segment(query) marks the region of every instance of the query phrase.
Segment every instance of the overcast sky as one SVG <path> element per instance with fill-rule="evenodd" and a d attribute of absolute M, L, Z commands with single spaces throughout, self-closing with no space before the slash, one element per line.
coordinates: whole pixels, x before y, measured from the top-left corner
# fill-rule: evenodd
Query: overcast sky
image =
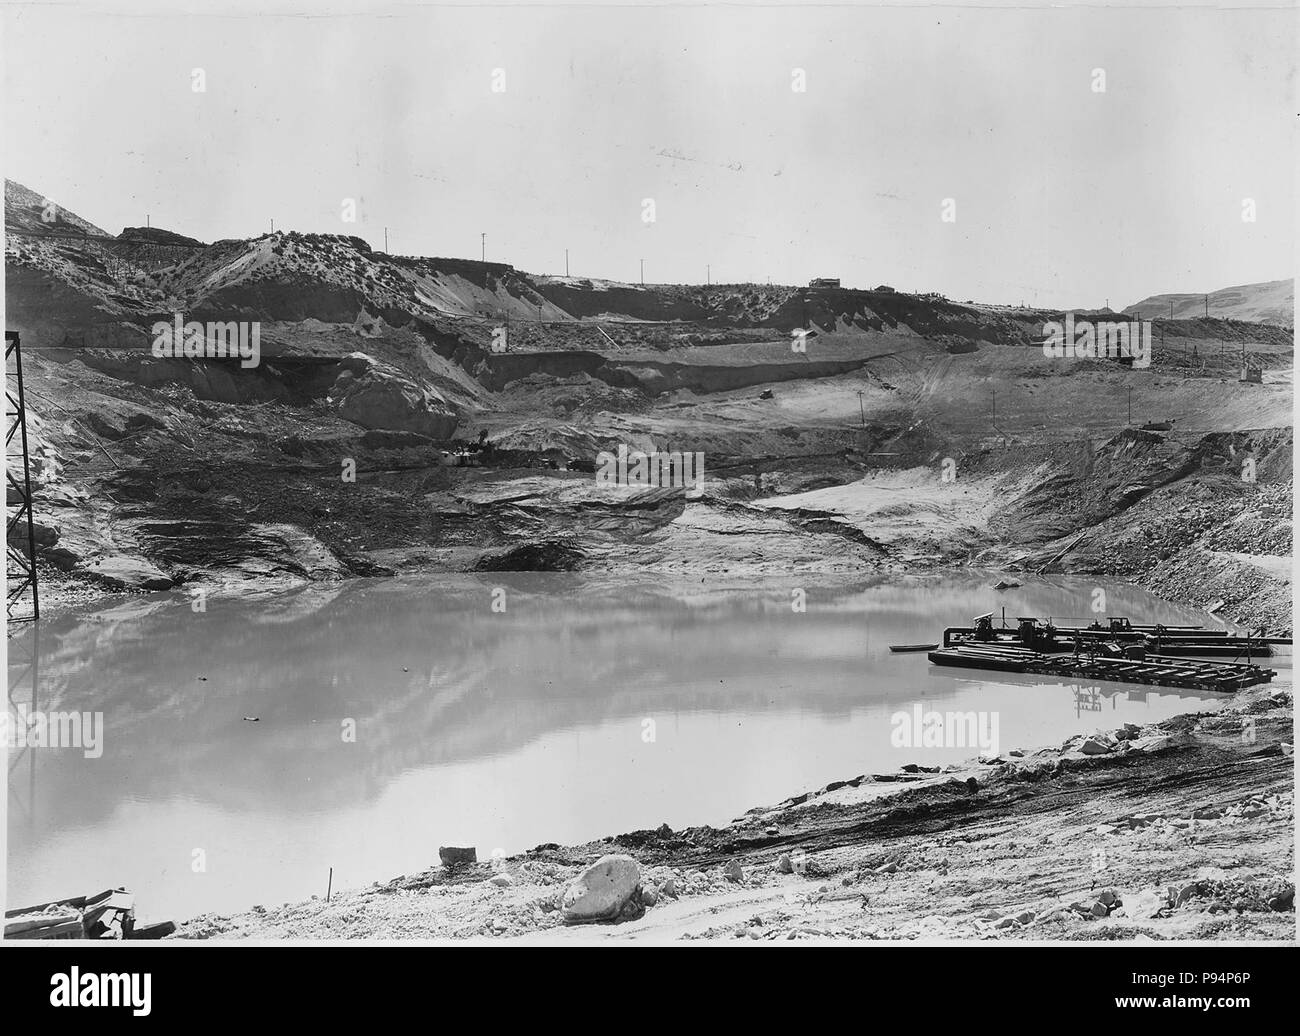
<path fill-rule="evenodd" d="M 484 231 L 488 257 L 532 272 L 563 273 L 566 246 L 573 275 L 635 280 L 643 257 L 647 281 L 727 281 L 800 282 L 839 275 L 846 285 L 940 291 L 953 298 L 1059 306 L 1124 305 L 1160 291 L 1199 291 L 1293 275 L 1296 14 L 1293 9 L 760 6 L 594 6 L 542 4 L 473 8 L 392 3 L 295 5 L 298 15 L 272 1 L 16 4 L 5 1 L 4 16 L 4 173 L 114 233 L 145 221 L 208 241 L 281 229 L 357 234 L 381 248 L 386 224 L 394 253 L 478 257 Z M 342 221 L 346 198 L 357 200 L 357 223 Z M 1245 198 L 1255 200 L 1256 222 L 1242 221 Z M 941 220 L 946 198 L 955 200 L 955 223 Z M 1106 92 L 1094 91 L 1094 69 L 1104 69 Z M 206 91 L 194 91 L 194 69 L 202 69 Z M 643 221 L 646 198 L 654 199 L 654 222 Z M 807 90 L 791 89 L 802 69 Z"/>

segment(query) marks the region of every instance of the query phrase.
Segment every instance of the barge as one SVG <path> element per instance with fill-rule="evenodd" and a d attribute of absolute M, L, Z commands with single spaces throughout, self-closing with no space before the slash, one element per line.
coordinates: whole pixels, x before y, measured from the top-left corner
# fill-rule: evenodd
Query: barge
<path fill-rule="evenodd" d="M 962 643 L 928 652 L 929 662 L 938 665 L 1055 677 L 1070 680 L 1104 680 L 1230 693 L 1271 681 L 1277 672 L 1253 664 L 1198 660 L 1146 653 L 1143 648 L 1128 653 L 1118 645 L 1103 646 L 1103 650 L 1083 651 L 1072 655 L 1050 654 L 1014 645 Z"/>

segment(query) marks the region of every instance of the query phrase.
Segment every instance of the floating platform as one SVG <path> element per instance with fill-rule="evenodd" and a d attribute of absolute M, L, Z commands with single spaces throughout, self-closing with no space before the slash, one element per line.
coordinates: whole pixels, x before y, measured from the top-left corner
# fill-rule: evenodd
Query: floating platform
<path fill-rule="evenodd" d="M 894 653 L 928 651 L 935 649 L 940 646 L 936 643 L 928 644 L 908 644 L 890 645 L 889 650 Z"/>
<path fill-rule="evenodd" d="M 1254 685 L 1270 682 L 1277 673 L 1256 665 L 1192 660 L 1161 655 L 1149 655 L 1141 659 L 1102 654 L 1083 653 L 1068 656 L 1047 654 L 1015 646 L 960 644 L 929 652 L 928 657 L 932 664 L 1073 679 L 1102 680 L 1232 693 Z"/>

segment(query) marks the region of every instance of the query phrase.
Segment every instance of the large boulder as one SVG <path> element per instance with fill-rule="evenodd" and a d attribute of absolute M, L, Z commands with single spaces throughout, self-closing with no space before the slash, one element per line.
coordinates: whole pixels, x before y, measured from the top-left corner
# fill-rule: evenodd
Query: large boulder
<path fill-rule="evenodd" d="M 628 905 L 640 884 L 639 868 L 635 860 L 624 854 L 605 855 L 588 867 L 570 883 L 564 894 L 562 903 L 563 919 L 569 923 L 585 923 L 617 919 Z"/>
<path fill-rule="evenodd" d="M 476 847 L 457 847 L 443 846 L 438 849 L 441 864 L 447 868 L 462 866 L 477 863 L 477 852 Z"/>
<path fill-rule="evenodd" d="M 435 439 L 450 439 L 458 422 L 457 413 L 450 403 L 432 386 L 419 382 L 399 369 L 360 352 L 348 354 L 340 362 L 340 371 L 327 394 L 341 417 L 369 429 L 385 429 L 413 432 Z"/>
<path fill-rule="evenodd" d="M 37 520 L 30 522 L 31 531 L 35 544 L 35 550 L 39 552 L 55 545 L 60 537 L 59 530 L 52 525 Z M 7 543 L 25 555 L 30 556 L 30 545 L 28 530 L 29 523 L 24 520 L 17 520 L 7 532 Z"/>

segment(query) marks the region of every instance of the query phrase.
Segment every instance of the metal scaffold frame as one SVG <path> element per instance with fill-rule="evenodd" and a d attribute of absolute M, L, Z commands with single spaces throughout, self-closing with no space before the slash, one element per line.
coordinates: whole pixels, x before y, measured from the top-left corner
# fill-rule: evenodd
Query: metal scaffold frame
<path fill-rule="evenodd" d="M 6 382 L 6 487 L 7 503 L 16 498 L 16 509 L 8 514 L 6 529 L 6 615 L 9 623 L 39 619 L 39 600 L 27 430 L 20 336 L 17 332 L 5 331 Z M 15 432 L 21 432 L 21 480 L 17 477 L 11 445 Z M 31 613 L 13 611 L 25 598 L 30 590 Z M 26 553 L 23 548 L 22 522 L 26 523 Z"/>

